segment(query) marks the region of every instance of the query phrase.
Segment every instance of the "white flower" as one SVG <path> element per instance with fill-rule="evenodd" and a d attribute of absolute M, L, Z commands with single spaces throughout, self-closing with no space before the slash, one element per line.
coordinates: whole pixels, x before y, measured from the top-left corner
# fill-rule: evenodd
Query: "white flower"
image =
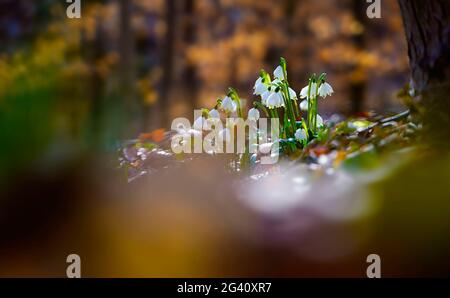
<path fill-rule="evenodd" d="M 262 77 L 257 77 L 259 78 L 255 81 L 253 89 L 256 89 L 257 85 L 260 85 L 258 84 L 263 83 Z"/>
<path fill-rule="evenodd" d="M 275 78 L 280 79 L 278 80 L 283 80 L 285 79 L 283 69 L 281 66 L 278 66 L 274 71 L 273 73 Z"/>
<path fill-rule="evenodd" d="M 256 95 L 260 95 L 266 91 L 267 91 L 268 88 L 267 85 L 262 82 L 261 82 L 256 85 L 255 84 L 254 90 L 254 94 Z"/>
<path fill-rule="evenodd" d="M 300 91 L 300 98 L 308 98 L 308 90 L 309 86 L 310 85 L 306 86 Z M 312 83 L 311 86 L 310 96 L 313 98 L 316 97 L 316 91 L 317 85 L 316 83 Z"/>
<path fill-rule="evenodd" d="M 326 98 L 326 96 L 327 96 L 331 95 L 334 91 L 331 85 L 326 82 L 325 82 L 319 87 L 318 92 L 318 93 L 321 97 Z"/>
<path fill-rule="evenodd" d="M 216 119 L 220 119 L 220 113 L 215 109 L 213 109 L 209 111 L 209 114 L 210 118 Z"/>
<path fill-rule="evenodd" d="M 263 154 L 267 154 L 270 153 L 273 145 L 273 143 L 264 143 L 259 145 L 259 152 Z"/>
<path fill-rule="evenodd" d="M 248 119 L 250 120 L 257 121 L 260 117 L 260 113 L 258 109 L 254 108 L 253 108 L 248 111 Z"/>
<path fill-rule="evenodd" d="M 298 129 L 295 133 L 295 139 L 299 140 L 297 141 L 302 141 L 307 140 L 307 136 L 305 130 L 300 128 L 301 129 Z"/>
<path fill-rule="evenodd" d="M 225 128 L 219 132 L 218 137 L 219 141 L 221 142 L 226 141 L 224 142 L 229 143 L 231 140 L 231 130 L 229 128 Z"/>
<path fill-rule="evenodd" d="M 295 91 L 291 88 L 289 86 L 289 95 L 290 99 L 297 99 L 297 95 Z"/>
<path fill-rule="evenodd" d="M 261 95 L 261 101 L 263 105 L 267 106 L 267 100 L 272 93 L 268 90 L 266 91 L 262 94 Z"/>
<path fill-rule="evenodd" d="M 300 106 L 299 104 L 301 110 L 306 111 L 308 110 L 308 100 L 303 100 L 300 104 Z"/>
<path fill-rule="evenodd" d="M 323 126 L 324 122 L 323 124 L 323 120 L 322 117 L 318 114 L 317 113 L 316 123 L 317 127 Z"/>
<path fill-rule="evenodd" d="M 237 107 L 235 102 L 228 96 L 227 96 L 222 100 L 221 107 L 224 111 L 229 112 L 231 113 L 236 111 Z"/>
<path fill-rule="evenodd" d="M 301 99 L 307 98 L 308 96 L 308 90 L 309 86 L 305 86 L 305 87 L 301 89 L 300 94 L 299 94 Z"/>
<path fill-rule="evenodd" d="M 268 97 L 267 102 L 267 107 L 272 108 L 277 108 L 283 106 L 284 106 L 284 101 L 281 92 L 274 92 Z"/>
<path fill-rule="evenodd" d="M 206 120 L 203 116 L 201 117 L 199 117 L 194 121 L 193 126 L 194 129 L 199 131 L 203 130 L 203 124 Z"/>
<path fill-rule="evenodd" d="M 278 84 L 282 82 L 280 79 L 277 78 L 275 79 L 271 82 L 271 85 L 276 87 Z"/>

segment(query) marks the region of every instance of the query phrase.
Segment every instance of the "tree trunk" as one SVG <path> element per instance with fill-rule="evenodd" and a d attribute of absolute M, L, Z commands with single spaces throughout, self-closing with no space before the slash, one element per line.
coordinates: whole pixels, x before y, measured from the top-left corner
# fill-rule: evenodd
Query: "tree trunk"
<path fill-rule="evenodd" d="M 398 0 L 402 14 L 408 46 L 408 53 L 410 62 L 411 74 L 411 90 L 415 96 L 415 104 L 426 125 L 434 131 L 440 133 L 445 132 L 444 138 L 448 136 L 450 131 L 450 102 L 449 98 L 450 94 L 450 1 L 446 0 Z"/>
<path fill-rule="evenodd" d="M 89 137 L 90 145 L 97 149 L 101 146 L 103 128 L 101 124 L 104 119 L 103 107 L 104 105 L 104 89 L 105 83 L 104 79 L 100 74 L 96 66 L 97 61 L 104 57 L 106 51 L 105 46 L 106 42 L 101 19 L 97 14 L 95 20 L 95 36 L 92 42 L 87 41 L 85 30 L 81 30 L 81 40 L 80 40 L 82 55 L 89 67 L 89 91 L 91 105 L 90 110 L 90 118 Z"/>
<path fill-rule="evenodd" d="M 412 86 L 416 91 L 421 92 L 426 91 L 430 83 L 448 81 L 450 74 L 450 45 L 449 41 L 450 33 L 450 1 L 446 0 L 399 0 L 399 4 L 401 9 L 408 46 L 408 52 L 412 75 Z"/>
<path fill-rule="evenodd" d="M 196 66 L 192 62 L 187 59 L 185 59 L 186 66 L 184 72 L 184 80 L 186 91 L 187 97 L 190 104 L 190 108 L 193 109 L 198 108 L 196 99 L 197 95 L 198 86 Z M 195 0 L 185 0 L 184 11 L 185 16 L 184 33 L 185 50 L 191 45 L 195 42 L 196 37 L 195 30 L 196 32 L 195 23 Z"/>
<path fill-rule="evenodd" d="M 119 40 L 120 62 L 119 66 L 120 94 L 124 104 L 127 129 L 124 134 L 130 137 L 136 134 L 141 128 L 139 124 L 138 114 L 140 110 L 140 106 L 138 104 L 134 86 L 135 80 L 134 40 L 133 31 L 131 25 L 132 1 L 126 0 L 119 0 L 120 10 L 120 31 Z"/>
<path fill-rule="evenodd" d="M 350 99 L 350 108 L 351 114 L 355 115 L 359 113 L 363 110 L 364 104 L 367 88 L 367 84 L 365 76 L 357 75 L 353 77 L 351 83 L 349 87 Z M 363 51 L 366 47 L 366 41 L 365 34 L 367 27 L 366 2 L 359 0 L 352 0 L 352 8 L 353 14 L 355 18 L 361 25 L 364 29 L 359 33 L 353 36 L 352 41 L 358 51 Z M 352 71 L 355 72 L 361 71 L 359 65 L 355 65 Z"/>
<path fill-rule="evenodd" d="M 166 0 L 165 15 L 165 19 L 167 31 L 165 35 L 163 46 L 161 50 L 162 62 L 163 75 L 160 87 L 160 91 L 156 109 L 152 121 L 158 127 L 168 128 L 170 123 L 169 114 L 169 97 L 171 93 L 174 62 L 175 38 L 175 28 L 177 20 L 177 5 L 175 0 Z"/>

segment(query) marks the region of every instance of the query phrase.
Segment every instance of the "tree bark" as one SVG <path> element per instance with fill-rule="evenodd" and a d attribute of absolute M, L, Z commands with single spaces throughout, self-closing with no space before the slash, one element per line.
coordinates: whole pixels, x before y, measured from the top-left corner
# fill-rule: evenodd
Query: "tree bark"
<path fill-rule="evenodd" d="M 430 83 L 442 81 L 448 81 L 450 74 L 450 1 L 446 0 L 398 0 L 402 14 L 408 46 L 408 53 L 410 61 L 413 87 L 416 91 L 421 92 L 426 91 Z"/>
<path fill-rule="evenodd" d="M 360 24 L 364 29 L 359 33 L 353 36 L 352 41 L 358 51 L 363 51 L 366 47 L 366 42 L 365 33 L 368 27 L 367 20 L 366 9 L 366 5 L 365 1 L 356 0 L 352 0 L 352 8 L 353 14 L 355 18 Z M 367 88 L 366 77 L 362 77 L 357 79 L 353 79 L 349 87 L 350 98 L 350 102 L 351 106 L 350 109 L 352 116 L 362 112 L 364 105 Z M 360 67 L 359 65 L 355 65 L 352 71 L 357 72 Z"/>
<path fill-rule="evenodd" d="M 136 77 L 135 70 L 135 52 L 134 43 L 135 41 L 133 31 L 131 24 L 132 8 L 132 1 L 126 0 L 119 0 L 120 14 L 120 28 L 119 42 L 120 62 L 119 66 L 120 94 L 124 103 L 126 122 L 127 120 L 127 129 L 123 132 L 124 136 L 130 137 L 134 135 L 142 128 L 139 124 L 139 112 L 141 108 L 137 102 L 136 91 L 134 86 Z"/>
<path fill-rule="evenodd" d="M 197 73 L 196 66 L 192 62 L 187 59 L 185 59 L 186 66 L 184 72 L 184 80 L 186 91 L 187 97 L 190 104 L 190 109 L 195 109 L 197 104 L 197 99 L 196 101 L 198 86 Z M 184 33 L 185 51 L 190 45 L 194 44 L 196 37 L 195 30 L 196 32 L 195 19 L 195 0 L 185 0 L 184 7 L 185 20 L 184 29 Z"/>
<path fill-rule="evenodd" d="M 172 85 L 172 80 L 174 64 L 175 39 L 176 35 L 175 28 L 177 20 L 177 4 L 175 0 L 166 0 L 165 15 L 165 19 L 167 31 L 165 35 L 163 46 L 161 50 L 163 74 L 162 80 L 160 86 L 160 95 L 158 99 L 156 112 L 153 117 L 153 121 L 157 127 L 161 127 L 168 128 L 170 123 L 169 114 L 169 104 Z"/>
<path fill-rule="evenodd" d="M 398 0 L 402 14 L 408 47 L 408 53 L 410 62 L 411 74 L 411 92 L 414 98 L 413 105 L 422 117 L 424 123 L 434 134 L 438 134 L 445 139 L 450 135 L 450 102 L 449 98 L 450 94 L 450 1 L 446 0 Z"/>

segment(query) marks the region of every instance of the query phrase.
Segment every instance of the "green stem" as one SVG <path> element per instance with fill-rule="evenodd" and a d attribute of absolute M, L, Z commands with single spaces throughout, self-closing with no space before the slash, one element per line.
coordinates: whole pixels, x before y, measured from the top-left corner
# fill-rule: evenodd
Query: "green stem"
<path fill-rule="evenodd" d="M 274 113 L 274 118 L 279 118 L 279 116 L 278 112 L 276 108 L 273 109 Z"/>
<path fill-rule="evenodd" d="M 312 107 L 311 90 L 312 83 L 312 79 L 310 79 L 308 85 L 308 92 L 307 96 L 308 104 L 308 119 L 307 123 L 309 130 L 313 131 L 312 130 L 312 113 L 313 115 Z"/>
<path fill-rule="evenodd" d="M 274 113 L 273 109 L 268 108 L 270 109 L 269 110 L 270 118 L 276 118 Z"/>
<path fill-rule="evenodd" d="M 243 118 L 243 116 L 241 106 L 241 102 L 239 96 L 234 88 L 229 88 L 229 96 L 236 102 L 237 106 L 237 111 L 238 117 Z"/>
<path fill-rule="evenodd" d="M 292 101 L 290 98 L 288 87 L 286 83 L 284 83 L 283 86 L 284 100 L 289 121 L 290 121 L 290 137 L 293 137 L 295 133 L 296 118 L 295 117 L 294 111 L 292 105 Z"/>
<path fill-rule="evenodd" d="M 269 113 L 265 106 L 260 102 L 256 101 L 253 104 L 255 107 L 261 110 L 265 113 L 266 117 L 269 117 Z"/>
<path fill-rule="evenodd" d="M 294 104 L 293 104 L 295 108 L 294 111 L 296 120 L 299 119 L 300 119 L 301 115 L 299 107 L 299 105 L 296 99 L 293 99 Z"/>

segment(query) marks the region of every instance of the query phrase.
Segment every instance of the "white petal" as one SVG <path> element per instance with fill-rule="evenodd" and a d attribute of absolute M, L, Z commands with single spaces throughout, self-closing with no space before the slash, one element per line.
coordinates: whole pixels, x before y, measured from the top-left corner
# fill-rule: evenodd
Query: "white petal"
<path fill-rule="evenodd" d="M 303 100 L 300 104 L 300 106 L 299 104 L 301 110 L 306 111 L 308 110 L 308 100 Z"/>
<path fill-rule="evenodd" d="M 331 86 L 331 85 L 326 82 L 324 82 L 319 88 L 319 95 L 324 98 L 326 98 L 326 96 L 330 95 L 334 92 L 332 87 Z"/>
<path fill-rule="evenodd" d="M 203 124 L 205 120 L 206 119 L 202 116 L 203 117 L 198 117 L 194 122 L 193 127 L 194 129 L 199 131 L 203 130 Z"/>
<path fill-rule="evenodd" d="M 317 115 L 316 122 L 317 127 L 319 127 L 323 125 L 323 120 L 321 116 L 319 115 Z"/>
<path fill-rule="evenodd" d="M 332 87 L 329 83 L 325 82 L 324 85 L 325 86 L 328 93 L 328 94 L 332 94 L 334 91 Z"/>
<path fill-rule="evenodd" d="M 262 83 L 262 77 L 257 77 L 259 78 L 255 81 L 253 89 L 256 89 L 256 86 L 261 83 Z"/>
<path fill-rule="evenodd" d="M 226 96 L 223 100 L 221 105 L 222 109 L 226 111 L 227 112 L 235 112 L 237 107 L 236 108 L 236 104 L 230 97 Z"/>
<path fill-rule="evenodd" d="M 286 79 L 284 77 L 284 75 L 283 70 L 281 66 L 278 66 L 274 71 L 273 73 L 275 78 L 282 80 Z"/>
<path fill-rule="evenodd" d="M 263 105 L 267 106 L 267 101 L 269 97 L 272 93 L 270 91 L 266 91 L 262 94 L 261 95 L 261 101 Z"/>
<path fill-rule="evenodd" d="M 291 88 L 289 86 L 289 97 L 292 99 L 297 99 L 297 95 L 295 91 Z"/>
<path fill-rule="evenodd" d="M 306 133 L 304 129 L 298 129 L 295 133 L 295 138 L 300 141 L 306 140 L 307 138 Z"/>
<path fill-rule="evenodd" d="M 284 101 L 283 96 L 281 92 L 276 93 L 278 94 L 278 107 L 284 106 Z"/>
<path fill-rule="evenodd" d="M 260 117 L 260 114 L 258 109 L 254 108 L 253 108 L 249 110 L 248 115 L 248 119 L 251 120 L 257 121 Z"/>
<path fill-rule="evenodd" d="M 269 153 L 271 151 L 273 144 L 274 143 L 264 143 L 259 145 L 259 149 L 260 153 L 265 154 Z"/>
<path fill-rule="evenodd" d="M 274 79 L 271 83 L 272 86 L 276 86 L 283 81 L 279 80 L 281 79 L 275 78 L 277 79 Z"/>
<path fill-rule="evenodd" d="M 308 96 L 308 90 L 309 86 L 305 86 L 305 87 L 301 89 L 300 94 L 300 98 L 307 98 Z"/>
<path fill-rule="evenodd" d="M 280 92 L 275 92 L 271 94 L 267 100 L 267 106 L 270 108 L 275 108 L 280 107 L 284 105 L 284 101 L 282 96 Z"/>
<path fill-rule="evenodd" d="M 220 119 L 220 113 L 215 109 L 213 109 L 209 111 L 209 116 L 214 119 Z"/>
<path fill-rule="evenodd" d="M 256 95 L 260 95 L 266 91 L 267 91 L 267 85 L 263 84 L 265 83 L 262 83 L 262 82 L 257 85 L 255 85 L 255 87 L 254 94 Z"/>

